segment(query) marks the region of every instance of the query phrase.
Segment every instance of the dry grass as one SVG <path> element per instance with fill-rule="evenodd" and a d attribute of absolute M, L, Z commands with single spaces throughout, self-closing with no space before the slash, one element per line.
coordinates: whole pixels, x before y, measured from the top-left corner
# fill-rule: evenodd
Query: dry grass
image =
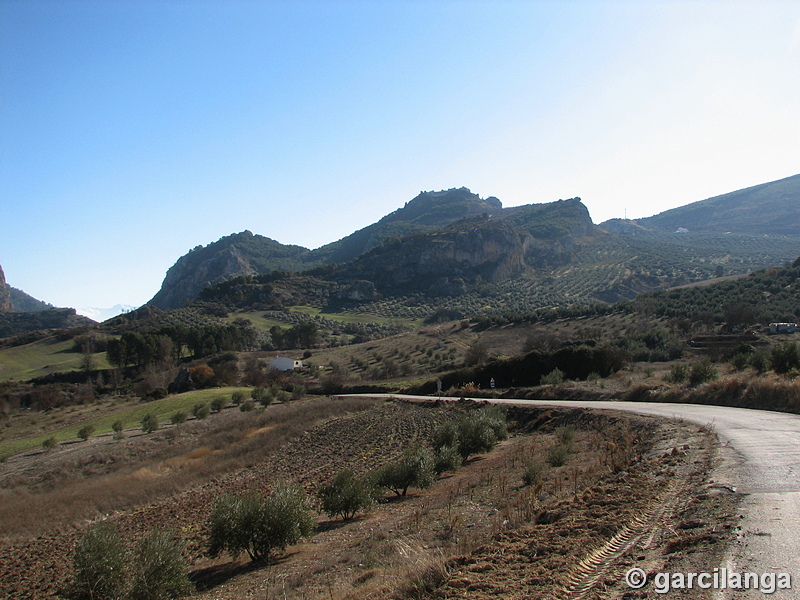
<path fill-rule="evenodd" d="M 245 413 L 230 408 L 216 417 L 161 430 L 144 441 L 140 434 L 116 441 L 110 436 L 98 437 L 74 456 L 69 447 L 49 454 L 47 468 L 20 469 L 4 475 L 0 499 L 0 530 L 7 537 L 33 537 L 50 528 L 155 501 L 219 475 L 252 465 L 277 452 L 291 440 L 301 435 L 309 428 L 335 417 L 365 409 L 376 404 L 376 400 L 316 398 L 288 404 L 274 404 L 264 411 Z"/>

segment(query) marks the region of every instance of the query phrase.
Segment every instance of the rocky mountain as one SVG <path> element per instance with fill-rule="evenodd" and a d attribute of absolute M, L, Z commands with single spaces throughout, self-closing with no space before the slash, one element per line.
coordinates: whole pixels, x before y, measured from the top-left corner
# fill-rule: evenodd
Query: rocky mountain
<path fill-rule="evenodd" d="M 309 250 L 299 246 L 285 245 L 269 238 L 245 231 L 224 237 L 217 241 L 206 246 L 198 246 L 182 257 L 168 271 L 161 288 L 148 304 L 166 310 L 181 307 L 188 301 L 195 298 L 205 288 L 216 283 L 244 275 L 251 275 L 277 270 L 297 271 L 316 265 L 313 261 L 308 259 Z"/>
<path fill-rule="evenodd" d="M 585 206 L 577 198 L 564 201 L 495 211 L 497 218 L 487 213 L 462 219 L 440 229 L 393 238 L 358 257 L 336 274 L 339 279 L 343 274 L 354 279 L 371 281 L 383 292 L 424 292 L 434 296 L 462 294 L 475 282 L 499 282 L 519 275 L 531 269 L 563 266 L 567 264 L 592 235 L 597 233 Z"/>
<path fill-rule="evenodd" d="M 506 208 L 494 197 L 483 199 L 466 188 L 424 192 L 381 220 L 333 243 L 314 250 L 288 245 L 245 231 L 199 247 L 179 259 L 168 272 L 161 289 L 148 304 L 168 311 L 196 299 L 204 287 L 248 276 L 247 286 L 267 285 L 259 277 L 277 270 L 304 273 L 322 285 L 335 284 L 334 298 L 368 302 L 379 297 L 421 293 L 433 296 L 457 296 L 482 290 L 486 294 L 485 284 L 524 278 L 527 297 L 548 298 L 547 304 L 594 301 L 611 302 L 651 290 L 749 271 L 793 260 L 800 252 L 800 175 L 701 201 L 639 221 L 615 220 L 595 225 L 580 198 Z M 248 288 L 247 297 L 261 297 L 266 306 L 279 299 L 263 300 L 283 287 L 282 305 L 293 295 L 284 277 L 272 290 Z M 310 290 L 308 280 L 298 286 Z M 546 289 L 559 290 L 547 297 Z"/>
<path fill-rule="evenodd" d="M 11 292 L 9 287 L 6 282 L 4 273 L 0 265 L 0 313 L 5 312 L 13 312 L 13 307 L 11 301 Z"/>
<path fill-rule="evenodd" d="M 495 196 L 484 199 L 463 187 L 435 192 L 423 192 L 400 208 L 374 223 L 342 239 L 319 248 L 311 252 L 312 261 L 325 264 L 347 262 L 376 247 L 386 240 L 417 233 L 434 231 L 462 219 L 483 215 L 500 214 L 503 209 L 502 204 Z"/>

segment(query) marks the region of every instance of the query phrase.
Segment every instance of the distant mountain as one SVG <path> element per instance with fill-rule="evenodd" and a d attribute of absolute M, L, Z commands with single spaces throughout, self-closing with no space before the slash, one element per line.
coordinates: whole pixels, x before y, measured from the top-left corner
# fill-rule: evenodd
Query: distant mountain
<path fill-rule="evenodd" d="M 76 309 L 76 313 L 97 322 L 103 322 L 124 313 L 130 312 L 136 308 L 135 306 L 118 304 L 110 308 L 80 308 Z"/>
<path fill-rule="evenodd" d="M 222 299 L 229 304 L 244 300 L 266 307 L 325 302 L 385 302 L 387 297 L 406 298 L 405 302 L 438 303 L 418 298 L 460 297 L 464 313 L 497 305 L 498 309 L 524 312 L 532 307 L 630 299 L 642 292 L 711 279 L 723 275 L 740 274 L 794 260 L 800 252 L 800 175 L 690 204 L 643 220 L 612 220 L 596 226 L 580 198 L 505 208 L 496 197 L 483 198 L 464 188 L 422 193 L 379 221 L 333 243 L 314 250 L 283 244 L 248 231 L 226 237 L 182 256 L 168 272 L 161 289 L 148 304 L 168 311 L 197 299 L 204 287 L 203 300 Z M 292 280 L 277 270 L 304 274 L 304 278 Z M 232 281 L 236 285 L 209 291 L 209 286 Z M 483 300 L 498 295 L 496 303 Z"/>
<path fill-rule="evenodd" d="M 693 203 L 663 212 L 657 215 L 629 222 L 614 220 L 600 224 L 604 229 L 621 234 L 620 228 L 627 223 L 632 223 L 646 229 L 667 232 L 682 230 L 690 232 L 707 232 L 797 236 L 800 232 L 800 174 L 784 179 L 747 188 Z"/>

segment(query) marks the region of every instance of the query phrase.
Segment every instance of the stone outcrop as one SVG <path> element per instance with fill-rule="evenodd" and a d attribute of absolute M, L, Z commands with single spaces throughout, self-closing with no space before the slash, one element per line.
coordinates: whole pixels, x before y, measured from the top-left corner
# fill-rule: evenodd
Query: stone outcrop
<path fill-rule="evenodd" d="M 11 312 L 14 310 L 11 302 L 11 294 L 10 287 L 7 285 L 2 267 L 0 267 L 0 312 Z"/>

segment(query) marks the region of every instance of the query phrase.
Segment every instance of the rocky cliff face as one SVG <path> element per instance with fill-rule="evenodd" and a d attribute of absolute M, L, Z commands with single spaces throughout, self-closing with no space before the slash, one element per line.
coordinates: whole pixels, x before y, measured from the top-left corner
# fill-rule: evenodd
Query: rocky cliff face
<path fill-rule="evenodd" d="M 433 234 L 417 234 L 389 242 L 362 256 L 345 270 L 349 276 L 374 282 L 379 289 L 390 290 L 402 289 L 439 294 L 453 295 L 465 291 L 464 282 L 474 282 L 480 279 L 487 281 L 498 281 L 518 274 L 525 269 L 524 257 L 528 236 L 501 222 L 467 220 Z"/>
<path fill-rule="evenodd" d="M 298 246 L 284 245 L 274 240 L 245 231 L 225 237 L 205 247 L 199 246 L 182 257 L 168 270 L 161 288 L 148 304 L 164 310 L 177 308 L 196 298 L 205 287 L 237 277 L 269 272 L 273 270 L 301 270 L 308 265 L 303 260 L 309 253 L 308 249 Z"/>
<path fill-rule="evenodd" d="M 186 301 L 194 298 L 206 287 L 238 276 L 255 274 L 256 272 L 244 258 L 234 245 L 223 249 L 208 259 L 196 262 L 189 260 L 180 260 L 168 270 L 161 289 L 151 301 L 152 305 L 160 308 L 169 309 L 183 306 Z"/>
<path fill-rule="evenodd" d="M 2 267 L 0 267 L 0 312 L 11 312 L 14 310 L 11 302 L 11 294 L 9 286 L 7 285 Z"/>

